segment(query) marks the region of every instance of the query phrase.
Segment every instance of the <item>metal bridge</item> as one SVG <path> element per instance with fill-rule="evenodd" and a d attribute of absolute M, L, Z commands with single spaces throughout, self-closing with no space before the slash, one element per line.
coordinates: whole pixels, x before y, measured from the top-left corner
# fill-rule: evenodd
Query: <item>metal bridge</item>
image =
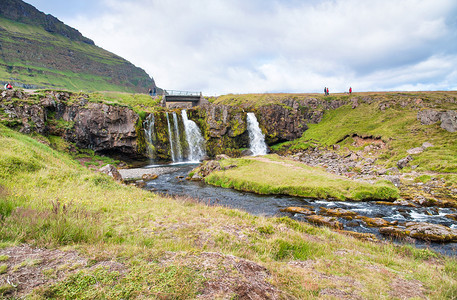
<path fill-rule="evenodd" d="M 176 90 L 165 90 L 163 91 L 163 95 L 162 102 L 163 100 L 163 105 L 166 106 L 166 103 L 170 103 L 183 102 L 192 103 L 192 107 L 195 106 L 200 105 L 204 99 L 201 92 L 178 91 Z"/>

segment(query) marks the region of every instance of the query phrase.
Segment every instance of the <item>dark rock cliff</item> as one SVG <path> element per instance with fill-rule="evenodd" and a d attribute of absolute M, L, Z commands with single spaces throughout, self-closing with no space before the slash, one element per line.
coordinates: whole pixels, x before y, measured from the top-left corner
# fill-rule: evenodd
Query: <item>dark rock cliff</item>
<path fill-rule="evenodd" d="M 49 93 L 43 98 L 33 101 L 20 91 L 3 91 L 0 103 L 0 110 L 6 125 L 17 128 L 22 132 L 27 133 L 36 132 L 43 135 L 57 135 L 81 148 L 91 149 L 100 153 L 115 153 L 133 156 L 142 156 L 143 154 L 138 152 L 138 136 L 136 126 L 140 117 L 134 111 L 126 107 L 112 106 L 101 103 L 92 103 L 87 101 L 87 96 L 82 95 L 70 102 L 70 93 Z"/>
<path fill-rule="evenodd" d="M 149 157 L 159 160 L 171 160 L 170 143 L 168 128 L 167 111 L 159 110 L 153 113 L 153 117 L 146 115 L 141 118 L 137 113 L 127 107 L 116 106 L 91 102 L 89 95 L 52 92 L 42 95 L 30 95 L 17 91 L 4 91 L 0 100 L 0 115 L 3 123 L 27 133 L 35 132 L 45 135 L 57 135 L 81 148 L 88 148 L 100 153 L 113 153 L 141 157 Z M 187 110 L 188 118 L 196 123 L 204 136 L 208 156 L 213 157 L 219 154 L 226 154 L 239 157 L 243 148 L 249 148 L 249 135 L 247 129 L 247 112 L 251 111 L 255 113 L 266 139 L 268 145 L 299 138 L 307 128 L 307 124 L 319 122 L 327 109 L 335 109 L 345 103 L 341 101 L 327 101 L 310 98 L 298 101 L 292 100 L 276 105 L 268 105 L 248 109 L 235 106 L 207 104 Z M 183 152 L 188 151 L 186 143 L 180 110 L 175 110 L 180 136 L 178 137 L 183 145 Z M 145 135 L 146 125 L 152 122 L 153 126 L 149 139 Z M 168 110 L 169 120 L 173 121 L 173 110 Z"/>

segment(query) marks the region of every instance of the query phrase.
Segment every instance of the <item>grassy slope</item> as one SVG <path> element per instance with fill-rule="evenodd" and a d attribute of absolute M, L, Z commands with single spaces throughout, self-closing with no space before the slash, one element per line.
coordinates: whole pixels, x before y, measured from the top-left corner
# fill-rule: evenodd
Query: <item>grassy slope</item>
<path fill-rule="evenodd" d="M 322 96 L 324 95 L 316 94 L 304 93 L 300 94 L 278 93 L 271 93 L 267 94 L 232 94 L 222 95 L 211 100 L 215 104 L 221 104 L 234 106 L 251 107 L 257 107 L 265 105 L 278 104 L 282 104 L 286 100 L 295 100 L 299 101 L 308 98 L 314 98 L 326 100 L 330 100 L 334 98 L 333 96 L 327 97 Z M 348 96 L 340 95 L 340 98 L 347 100 Z"/>
<path fill-rule="evenodd" d="M 260 160 L 253 158 L 232 159 L 222 162 L 224 166 L 235 163 L 238 167 L 218 172 L 214 172 L 204 179 L 206 182 L 214 185 L 246 191 L 250 191 L 263 194 L 285 194 L 313 198 L 332 198 L 340 200 L 394 199 L 399 197 L 398 191 L 393 185 L 386 182 L 379 182 L 375 184 L 371 184 L 352 180 L 326 172 L 318 168 L 310 167 L 300 163 L 272 155 L 264 157 Z"/>
<path fill-rule="evenodd" d="M 159 105 L 162 96 L 158 96 L 153 99 L 147 94 L 137 94 L 114 92 L 96 92 L 89 94 L 91 101 L 100 101 L 112 105 L 116 105 L 127 106 L 133 109 L 137 112 L 145 111 L 146 112 L 151 112 L 157 110 L 164 109 Z"/>
<path fill-rule="evenodd" d="M 457 148 L 455 141 L 457 133 L 452 133 L 440 128 L 439 123 L 427 126 L 421 125 L 417 118 L 417 114 L 420 109 L 431 107 L 438 110 L 457 109 L 457 105 L 453 103 L 440 102 L 439 94 L 430 94 L 425 93 L 416 95 L 412 94 L 407 100 L 410 105 L 415 97 L 421 97 L 425 103 L 424 107 L 417 106 L 414 108 L 410 106 L 402 107 L 398 101 L 390 102 L 390 107 L 383 111 L 379 109 L 379 104 L 384 101 L 379 100 L 371 104 L 361 104 L 356 109 L 352 109 L 350 104 L 331 111 L 327 111 L 319 124 L 310 124 L 308 130 L 304 133 L 302 138 L 286 144 L 293 150 L 298 150 L 308 147 L 312 143 L 327 147 L 338 143 L 344 147 L 352 148 L 352 135 L 380 137 L 388 145 L 381 155 L 378 163 L 393 167 L 397 161 L 407 155 L 406 150 L 420 146 L 425 142 L 430 142 L 435 146 L 420 154 L 413 155 L 414 159 L 411 165 L 418 165 L 417 171 L 457 172 L 457 159 L 455 155 Z M 448 93 L 456 97 L 456 93 Z M 391 100 L 387 97 L 385 102 Z M 409 171 L 410 167 L 404 170 Z"/>
<path fill-rule="evenodd" d="M 91 172 L 80 166 L 69 158 L 28 137 L 0 126 L 0 223 L 0 248 L 26 242 L 37 247 L 60 248 L 64 250 L 76 250 L 93 262 L 113 260 L 126 267 L 126 273 L 121 273 L 102 268 L 78 267 L 65 279 L 60 279 L 52 285 L 45 285 L 33 292 L 35 299 L 54 297 L 63 298 L 94 298 L 99 297 L 116 298 L 165 297 L 177 299 L 194 298 L 204 287 L 207 280 L 221 280 L 210 276 L 196 262 L 203 260 L 202 252 L 217 252 L 247 259 L 266 267 L 270 273 L 268 281 L 288 295 L 293 295 L 298 298 L 317 298 L 320 291 L 336 289 L 353 296 L 358 295 L 364 298 L 392 297 L 393 286 L 400 281 L 404 285 L 420 282 L 424 288 L 424 295 L 434 299 L 457 297 L 457 262 L 453 259 L 438 256 L 429 251 L 361 241 L 325 229 L 299 223 L 286 218 L 267 218 L 251 216 L 245 213 L 220 207 L 210 207 L 190 201 L 161 197 L 133 187 L 120 185 L 104 175 Z M 219 270 L 224 270 L 224 266 L 218 266 Z"/>
<path fill-rule="evenodd" d="M 73 71 L 69 68 L 65 70 L 68 66 L 52 67 L 45 67 L 40 62 L 40 57 L 33 58 L 28 54 L 29 60 L 19 59 L 4 61 L 4 57 L 14 57 L 15 55 L 4 51 L 15 51 L 10 47 L 22 49 L 30 44 L 45 44 L 47 49 L 47 53 L 53 53 L 57 56 L 67 52 L 72 52 L 78 55 L 83 55 L 89 62 L 99 63 L 108 67 L 112 66 L 125 64 L 125 60 L 99 47 L 81 42 L 75 42 L 61 36 L 50 33 L 39 27 L 13 21 L 0 17 L 0 29 L 5 30 L 0 32 L 0 37 L 8 46 L 3 45 L 2 52 L 0 52 L 0 81 L 10 81 L 43 87 L 51 87 L 55 89 L 64 89 L 72 91 L 92 91 L 96 90 L 103 91 L 121 91 L 132 92 L 136 88 L 129 83 L 130 87 L 124 86 L 110 82 L 111 78 L 107 74 L 103 76 L 92 74 L 82 69 L 77 72 Z M 136 80 L 135 78 L 130 78 L 132 81 Z M 138 75 L 131 75 L 134 77 Z"/>
<path fill-rule="evenodd" d="M 443 92 L 377 92 L 357 93 L 350 96 L 346 94 L 334 94 L 326 97 L 320 94 L 266 94 L 224 95 L 212 100 L 217 104 L 236 105 L 256 107 L 263 105 L 279 104 L 289 100 L 300 100 L 308 98 L 314 98 L 328 101 L 339 100 L 349 103 L 337 109 L 325 111 L 322 121 L 317 124 L 308 124 L 309 128 L 300 139 L 272 147 L 276 150 L 287 149 L 298 151 L 306 149 L 310 146 L 320 146 L 327 147 L 338 144 L 351 150 L 361 150 L 351 145 L 353 141 L 351 136 L 355 134 L 359 136 L 371 136 L 381 138 L 387 145 L 378 162 L 389 167 L 394 166 L 397 161 L 407 155 L 406 150 L 421 146 L 423 142 L 431 142 L 434 146 L 421 154 L 415 155 L 412 165 L 418 165 L 418 171 L 457 172 L 457 145 L 455 141 L 457 134 L 448 132 L 440 128 L 439 122 L 435 124 L 426 126 L 421 124 L 417 119 L 417 112 L 423 109 L 448 110 L 457 110 L 457 91 Z M 360 104 L 357 108 L 352 109 L 352 99 L 357 99 Z M 370 98 L 370 104 L 364 103 L 363 97 Z M 382 104 L 387 104 L 388 108 L 381 110 Z M 410 171 L 407 167 L 404 171 Z"/>

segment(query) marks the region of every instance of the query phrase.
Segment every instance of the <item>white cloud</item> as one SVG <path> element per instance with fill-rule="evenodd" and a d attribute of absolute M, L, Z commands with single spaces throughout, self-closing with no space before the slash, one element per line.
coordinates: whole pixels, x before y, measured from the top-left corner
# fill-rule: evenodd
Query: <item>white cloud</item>
<path fill-rule="evenodd" d="M 448 76 L 457 68 L 457 50 L 456 25 L 457 2 L 450 0 L 330 0 L 326 1 L 232 0 L 102 0 L 106 10 L 97 17 L 81 14 L 70 20 L 64 20 L 104 48 L 126 58 L 152 75 L 159 86 L 164 88 L 201 91 L 208 94 L 279 91 L 302 92 L 320 92 L 324 85 L 335 91 L 345 91 L 351 85 L 358 90 L 383 90 L 437 87 L 441 89 L 456 88 Z"/>

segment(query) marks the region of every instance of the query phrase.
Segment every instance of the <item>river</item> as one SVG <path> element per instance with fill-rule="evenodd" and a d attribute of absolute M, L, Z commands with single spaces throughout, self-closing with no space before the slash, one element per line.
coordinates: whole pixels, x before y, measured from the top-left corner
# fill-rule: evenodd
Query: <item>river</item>
<path fill-rule="evenodd" d="M 288 207 L 296 207 L 311 206 L 318 212 L 321 207 L 328 208 L 341 208 L 355 212 L 360 215 L 372 218 L 381 217 L 388 221 L 408 222 L 407 221 L 425 222 L 444 225 L 453 228 L 457 228 L 455 222 L 444 215 L 456 213 L 456 209 L 450 208 L 415 207 L 384 205 L 373 202 L 330 201 L 309 199 L 298 197 L 278 195 L 261 195 L 217 187 L 198 182 L 185 180 L 186 175 L 198 164 L 179 163 L 166 165 L 149 165 L 144 168 L 173 168 L 173 172 L 162 174 L 155 180 L 148 182 L 144 188 L 162 194 L 176 196 L 188 196 L 206 204 L 223 206 L 243 210 L 249 213 L 260 216 L 287 216 L 300 221 L 305 221 L 304 217 L 299 214 L 281 213 L 280 209 Z M 345 230 L 374 234 L 381 240 L 391 239 L 379 234 L 378 228 L 366 227 L 362 221 L 356 219 L 349 221 L 343 218 L 337 218 L 343 225 Z M 414 245 L 419 248 L 430 248 L 440 253 L 452 256 L 457 256 L 457 243 L 429 243 L 417 240 Z M 394 240 L 395 243 L 403 243 L 399 240 Z"/>

